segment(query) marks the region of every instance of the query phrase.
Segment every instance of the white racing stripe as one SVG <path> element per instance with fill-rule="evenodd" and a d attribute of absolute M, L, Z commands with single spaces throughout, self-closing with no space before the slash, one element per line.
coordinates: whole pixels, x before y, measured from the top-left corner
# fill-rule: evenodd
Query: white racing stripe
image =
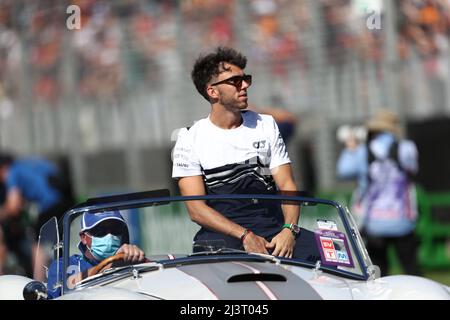
<path fill-rule="evenodd" d="M 183 273 L 189 277 L 193 279 L 197 282 L 199 282 L 202 286 L 206 287 L 209 291 L 214 297 L 214 300 L 219 300 L 218 296 L 216 295 L 214 291 L 199 279 L 187 273 L 181 269 L 179 268 L 177 268 L 177 270 Z"/>
<path fill-rule="evenodd" d="M 271 291 L 269 287 L 267 287 L 264 283 L 260 281 L 257 281 L 255 282 L 268 297 L 271 300 L 278 300 L 278 299 L 275 294 Z M 233 262 L 231 263 L 236 264 L 246 268 L 250 270 L 255 274 L 259 274 L 262 272 L 261 271 L 257 269 L 243 263 L 237 262 Z"/>

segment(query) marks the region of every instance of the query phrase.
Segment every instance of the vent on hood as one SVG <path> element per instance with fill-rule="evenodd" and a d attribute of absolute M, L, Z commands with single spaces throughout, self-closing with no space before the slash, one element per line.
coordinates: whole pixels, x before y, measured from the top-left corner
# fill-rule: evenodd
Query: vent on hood
<path fill-rule="evenodd" d="M 234 275 L 230 277 L 227 281 L 228 283 L 243 282 L 268 281 L 277 282 L 286 282 L 287 280 L 285 276 L 279 274 L 259 273 L 246 273 L 244 274 Z"/>

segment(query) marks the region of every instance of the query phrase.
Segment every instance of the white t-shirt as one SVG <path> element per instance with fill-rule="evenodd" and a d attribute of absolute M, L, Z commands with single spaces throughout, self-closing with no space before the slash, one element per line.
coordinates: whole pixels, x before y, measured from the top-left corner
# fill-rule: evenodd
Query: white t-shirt
<path fill-rule="evenodd" d="M 285 144 L 279 132 L 278 127 L 272 116 L 259 114 L 252 111 L 242 111 L 243 123 L 236 129 L 222 129 L 213 124 L 208 117 L 197 122 L 190 128 L 184 128 L 180 130 L 173 154 L 173 168 L 172 177 L 176 178 L 199 175 L 203 176 L 208 194 L 255 193 L 274 191 L 275 186 L 271 174 L 271 170 L 290 161 Z"/>

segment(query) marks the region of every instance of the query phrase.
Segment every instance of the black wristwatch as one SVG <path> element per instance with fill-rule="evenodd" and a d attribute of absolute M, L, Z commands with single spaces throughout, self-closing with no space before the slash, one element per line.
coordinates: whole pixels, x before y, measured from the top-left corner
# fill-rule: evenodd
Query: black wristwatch
<path fill-rule="evenodd" d="M 300 232 L 300 228 L 297 224 L 291 223 L 289 224 L 285 224 L 284 223 L 283 228 L 287 228 L 291 230 L 291 231 L 295 238 Z"/>

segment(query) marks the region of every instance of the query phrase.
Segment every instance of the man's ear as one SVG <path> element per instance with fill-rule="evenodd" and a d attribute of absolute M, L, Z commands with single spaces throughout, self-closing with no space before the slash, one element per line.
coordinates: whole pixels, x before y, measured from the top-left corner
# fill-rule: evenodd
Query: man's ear
<path fill-rule="evenodd" d="M 210 100 L 214 100 L 218 99 L 219 95 L 217 89 L 211 86 L 208 86 L 206 90 L 207 93 L 210 98 Z"/>
<path fill-rule="evenodd" d="M 81 242 L 82 242 L 82 244 L 86 245 L 87 243 L 87 236 L 85 232 L 80 232 L 79 234 Z"/>

